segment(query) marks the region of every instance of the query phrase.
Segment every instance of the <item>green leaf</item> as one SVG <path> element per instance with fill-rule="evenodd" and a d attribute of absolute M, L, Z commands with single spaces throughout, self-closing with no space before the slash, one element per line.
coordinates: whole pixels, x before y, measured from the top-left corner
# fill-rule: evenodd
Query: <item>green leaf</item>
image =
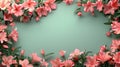
<path fill-rule="evenodd" d="M 53 52 L 51 53 L 49 53 L 45 55 L 45 57 L 55 54 Z"/>

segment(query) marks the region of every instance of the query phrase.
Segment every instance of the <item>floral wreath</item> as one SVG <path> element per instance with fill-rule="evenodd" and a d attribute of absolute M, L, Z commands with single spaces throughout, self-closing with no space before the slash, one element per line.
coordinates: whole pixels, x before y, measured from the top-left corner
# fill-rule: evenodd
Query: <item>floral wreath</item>
<path fill-rule="evenodd" d="M 47 1 L 41 0 L 36 1 L 32 0 L 0 0 L 0 42 L 0 67 L 47 67 L 50 65 L 53 67 L 120 67 L 120 39 L 116 39 L 120 37 L 120 1 L 118 0 L 78 0 L 78 2 L 76 3 L 78 7 L 79 8 L 75 10 L 75 12 L 78 16 L 82 16 L 81 7 L 84 7 L 84 12 L 88 12 L 92 14 L 90 15 L 94 15 L 94 10 L 96 10 L 102 13 L 107 17 L 108 17 L 108 22 L 104 23 L 107 25 L 111 25 L 111 26 L 110 30 L 106 33 L 106 36 L 110 37 L 116 37 L 112 40 L 112 44 L 111 44 L 109 49 L 104 45 L 100 47 L 100 48 L 99 52 L 93 55 L 88 55 L 92 52 L 86 51 L 82 52 L 78 49 L 76 49 L 71 53 L 70 54 L 68 58 L 67 59 L 65 55 L 66 51 L 62 50 L 59 51 L 60 58 L 57 57 L 56 59 L 50 60 L 50 63 L 47 62 L 47 58 L 48 56 L 54 54 L 52 53 L 48 53 L 47 55 L 43 48 L 40 53 L 41 53 L 41 57 L 40 57 L 35 53 L 33 53 L 28 57 L 24 55 L 25 51 L 20 49 L 19 47 L 15 47 L 14 43 L 17 42 L 18 38 L 18 34 L 17 29 L 15 26 L 15 22 L 17 21 L 26 23 L 35 18 L 36 22 L 40 20 L 41 17 L 46 17 L 51 11 L 56 9 L 57 5 L 55 4 L 58 3 L 62 2 L 62 1 L 68 5 L 71 5 L 73 2 L 73 0 L 45 0 Z"/>

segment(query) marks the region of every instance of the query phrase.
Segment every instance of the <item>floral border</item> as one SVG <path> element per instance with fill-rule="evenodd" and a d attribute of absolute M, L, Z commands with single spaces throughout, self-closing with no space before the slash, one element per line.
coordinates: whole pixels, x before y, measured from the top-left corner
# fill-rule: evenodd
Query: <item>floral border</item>
<path fill-rule="evenodd" d="M 100 47 L 100 48 L 99 52 L 93 55 L 90 55 L 91 52 L 87 51 L 85 51 L 83 52 L 78 49 L 76 49 L 72 52 L 70 53 L 69 57 L 65 57 L 66 51 L 62 50 L 59 51 L 60 58 L 57 58 L 49 61 L 51 62 L 49 63 L 47 61 L 47 57 L 55 53 L 46 53 L 43 48 L 40 53 L 41 55 L 41 57 L 39 57 L 36 53 L 32 53 L 29 57 L 25 56 L 24 57 L 25 51 L 20 49 L 19 47 L 15 47 L 14 43 L 18 41 L 18 34 L 17 29 L 15 23 L 17 21 L 21 22 L 26 23 L 30 21 L 35 18 L 36 22 L 40 20 L 41 17 L 46 17 L 51 11 L 56 9 L 57 7 L 56 3 L 58 3 L 62 2 L 62 1 L 68 5 L 70 5 L 75 1 L 71 0 L 45 0 L 47 1 L 41 0 L 36 1 L 32 0 L 0 0 L 0 42 L 0 67 L 48 67 L 51 63 L 52 67 L 120 67 L 120 40 L 118 39 L 113 39 L 109 49 L 104 45 Z M 88 12 L 92 14 L 90 15 L 94 15 L 94 10 L 96 10 L 108 17 L 108 22 L 104 23 L 107 25 L 111 25 L 111 26 L 110 30 L 106 33 L 106 36 L 111 37 L 109 36 L 119 38 L 120 36 L 120 1 L 118 0 L 78 0 L 78 2 L 76 3 L 78 7 L 75 11 L 75 12 L 78 16 L 82 16 L 81 7 L 84 7 L 84 12 Z"/>

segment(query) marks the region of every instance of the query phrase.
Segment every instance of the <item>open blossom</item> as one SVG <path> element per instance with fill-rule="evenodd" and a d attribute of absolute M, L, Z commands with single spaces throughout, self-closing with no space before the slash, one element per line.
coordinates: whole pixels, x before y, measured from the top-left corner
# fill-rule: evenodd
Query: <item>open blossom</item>
<path fill-rule="evenodd" d="M 18 39 L 18 33 L 16 29 L 15 29 L 9 34 L 9 38 L 10 36 L 16 43 Z"/>
<path fill-rule="evenodd" d="M 63 57 L 65 55 L 66 51 L 62 50 L 60 50 L 59 53 L 59 55 Z"/>
<path fill-rule="evenodd" d="M 14 15 L 18 17 L 19 16 L 23 15 L 23 10 L 22 12 L 23 5 L 21 4 L 13 4 L 12 7 L 12 12 Z"/>
<path fill-rule="evenodd" d="M 63 63 L 61 62 L 60 58 L 56 58 L 55 60 L 51 60 L 50 62 L 52 65 L 52 67 L 63 67 Z"/>
<path fill-rule="evenodd" d="M 6 29 L 8 27 L 5 25 L 0 25 L 0 32 Z"/>
<path fill-rule="evenodd" d="M 112 52 L 115 52 L 115 50 L 120 49 L 120 40 L 114 40 L 116 39 L 112 40 L 112 43 L 110 47 Z"/>
<path fill-rule="evenodd" d="M 113 30 L 115 34 L 120 34 L 120 23 L 117 21 L 113 21 L 111 25 L 112 29 Z"/>
<path fill-rule="evenodd" d="M 29 9 L 27 10 L 31 12 L 34 11 L 35 7 L 37 4 L 34 0 L 33 0 L 29 0 L 25 1 L 23 5 L 25 9 Z"/>
<path fill-rule="evenodd" d="M 12 15 L 7 13 L 4 13 L 4 20 L 7 21 L 13 21 Z"/>
<path fill-rule="evenodd" d="M 47 16 L 48 13 L 44 6 L 40 7 L 39 6 L 36 10 L 37 13 L 39 17 L 43 16 Z"/>
<path fill-rule="evenodd" d="M 89 1 L 85 4 L 83 4 L 84 8 L 85 13 L 86 12 L 89 12 L 94 13 L 94 8 L 95 4 Z"/>
<path fill-rule="evenodd" d="M 104 9 L 104 13 L 107 14 L 112 14 L 112 16 L 115 12 L 115 10 L 117 10 L 119 5 L 118 2 L 120 0 L 110 0 L 106 5 L 105 3 Z"/>
<path fill-rule="evenodd" d="M 87 56 L 87 60 L 85 64 L 86 67 L 96 67 L 100 64 L 99 63 L 96 59 L 96 56 Z"/>
<path fill-rule="evenodd" d="M 10 6 L 10 1 L 12 0 L 0 0 L 0 9 L 5 10 L 6 8 Z"/>
<path fill-rule="evenodd" d="M 56 7 L 55 0 L 47 0 L 43 3 L 45 4 L 45 9 L 50 12 L 51 12 L 52 9 L 56 9 Z"/>
<path fill-rule="evenodd" d="M 3 56 L 2 59 L 2 65 L 8 67 L 10 67 L 11 64 L 13 64 L 13 60 L 14 62 L 13 57 L 14 56 Z"/>
<path fill-rule="evenodd" d="M 73 67 L 74 66 L 74 62 L 71 60 L 65 60 L 63 63 L 64 66 L 62 67 Z"/>
<path fill-rule="evenodd" d="M 39 57 L 36 53 L 32 53 L 31 55 L 32 59 L 32 62 L 39 62 L 43 59 Z"/>
<path fill-rule="evenodd" d="M 103 5 L 102 0 L 97 0 L 96 3 L 97 10 L 102 11 Z"/>
<path fill-rule="evenodd" d="M 78 60 L 78 57 L 85 52 L 80 52 L 80 50 L 79 49 L 75 49 L 70 55 L 70 58 L 74 58 L 74 59 Z"/>
<path fill-rule="evenodd" d="M 5 32 L 0 32 L 0 42 L 3 43 L 4 41 L 8 41 L 7 37 L 7 33 Z"/>
<path fill-rule="evenodd" d="M 73 2 L 73 0 L 64 0 L 62 1 L 68 5 L 72 4 Z"/>
<path fill-rule="evenodd" d="M 120 52 L 117 52 L 113 57 L 114 62 L 120 64 Z"/>
<path fill-rule="evenodd" d="M 109 54 L 108 52 L 99 52 L 97 56 L 96 55 L 97 60 L 98 60 L 103 63 L 111 59 L 112 58 Z"/>
<path fill-rule="evenodd" d="M 31 64 L 30 65 L 28 59 L 23 59 L 25 60 L 19 60 L 20 65 L 23 67 L 33 67 Z"/>

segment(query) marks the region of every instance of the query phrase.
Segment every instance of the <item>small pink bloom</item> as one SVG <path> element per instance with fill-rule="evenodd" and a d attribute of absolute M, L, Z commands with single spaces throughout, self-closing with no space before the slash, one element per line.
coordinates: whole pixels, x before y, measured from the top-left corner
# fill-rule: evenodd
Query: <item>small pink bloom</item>
<path fill-rule="evenodd" d="M 20 65 L 23 67 L 33 67 L 31 64 L 30 65 L 28 59 L 23 59 L 25 60 L 19 60 Z"/>
<path fill-rule="evenodd" d="M 106 36 L 109 37 L 111 36 L 111 32 L 106 32 Z"/>
<path fill-rule="evenodd" d="M 96 56 L 91 57 L 93 56 L 87 56 L 87 60 L 85 64 L 86 67 L 96 67 L 100 64 L 99 63 L 96 59 Z"/>
<path fill-rule="evenodd" d="M 28 13 L 31 17 L 33 14 L 33 12 L 28 12 Z"/>
<path fill-rule="evenodd" d="M 20 55 L 24 56 L 23 55 L 25 54 L 25 50 L 21 50 Z"/>
<path fill-rule="evenodd" d="M 41 62 L 41 66 L 46 67 L 48 67 L 48 63 L 44 60 Z"/>
<path fill-rule="evenodd" d="M 81 2 L 77 2 L 77 6 L 82 6 Z"/>
<path fill-rule="evenodd" d="M 104 45 L 103 44 L 100 48 L 99 52 L 104 52 L 106 50 L 106 46 Z"/>
<path fill-rule="evenodd" d="M 45 6 L 45 9 L 50 12 L 51 12 L 52 9 L 56 9 L 56 7 L 55 0 L 46 0 L 48 1 L 44 2 Z"/>
<path fill-rule="evenodd" d="M 23 16 L 22 19 L 23 22 L 28 22 L 29 20 L 29 16 Z"/>
<path fill-rule="evenodd" d="M 113 9 L 115 10 L 119 8 L 119 0 L 112 0 L 110 1 L 111 3 L 112 10 Z"/>
<path fill-rule="evenodd" d="M 16 3 L 19 3 L 21 1 L 19 0 L 15 0 Z"/>
<path fill-rule="evenodd" d="M 59 53 L 59 55 L 63 57 L 65 55 L 66 51 L 62 50 L 60 50 Z"/>
<path fill-rule="evenodd" d="M 12 15 L 7 13 L 4 13 L 4 20 L 7 21 L 13 21 Z"/>
<path fill-rule="evenodd" d="M 77 14 L 78 16 L 82 16 L 82 12 L 78 12 Z"/>
<path fill-rule="evenodd" d="M 73 0 L 64 0 L 62 1 L 68 5 L 71 5 L 73 2 Z"/>
<path fill-rule="evenodd" d="M 33 12 L 35 8 L 35 6 L 38 4 L 33 0 L 28 0 L 26 1 L 25 1 L 23 5 L 25 9 L 28 9 L 28 11 Z"/>
<path fill-rule="evenodd" d="M 13 22 L 11 22 L 10 25 L 11 27 L 15 27 L 17 25 Z"/>
<path fill-rule="evenodd" d="M 16 29 L 15 29 L 9 34 L 9 38 L 10 36 L 16 43 L 18 39 L 18 33 Z"/>
<path fill-rule="evenodd" d="M 0 32 L 6 29 L 8 27 L 5 25 L 0 25 Z"/>
<path fill-rule="evenodd" d="M 103 5 L 102 0 L 97 0 L 96 2 L 96 6 L 98 11 L 102 11 Z"/>
<path fill-rule="evenodd" d="M 120 22 L 116 21 L 113 21 L 111 25 L 112 29 L 112 32 L 113 30 L 115 34 L 120 34 Z"/>
<path fill-rule="evenodd" d="M 2 65 L 8 67 L 10 67 L 11 64 L 13 64 L 13 56 L 3 56 L 2 59 Z"/>
<path fill-rule="evenodd" d="M 112 58 L 109 54 L 107 51 L 107 53 L 103 52 L 99 52 L 97 56 L 97 60 L 98 60 L 103 63 L 110 60 Z"/>
<path fill-rule="evenodd" d="M 10 1 L 12 0 L 1 0 L 0 3 L 0 9 L 4 10 L 8 7 L 10 6 Z"/>
<path fill-rule="evenodd" d="M 36 10 L 37 13 L 39 17 L 43 16 L 47 16 L 48 13 L 44 6 L 40 7 L 39 6 Z"/>
<path fill-rule="evenodd" d="M 33 64 L 35 62 L 39 62 L 43 59 L 39 57 L 36 53 L 32 53 L 31 55 Z"/>
<path fill-rule="evenodd" d="M 18 17 L 19 16 L 23 15 L 23 10 L 22 12 L 23 5 L 21 4 L 13 4 L 12 7 L 12 11 L 14 15 Z"/>
<path fill-rule="evenodd" d="M 43 48 L 41 51 L 42 56 L 43 55 L 45 55 L 45 52 Z"/>
<path fill-rule="evenodd" d="M 52 65 L 52 67 L 63 67 L 63 63 L 61 62 L 60 58 L 56 58 L 55 60 L 51 60 L 50 62 Z"/>
<path fill-rule="evenodd" d="M 3 45 L 3 48 L 8 49 L 9 47 L 7 45 Z"/>
<path fill-rule="evenodd" d="M 8 41 L 7 37 L 7 33 L 5 32 L 0 32 L 0 42 L 3 43 L 4 41 Z"/>
<path fill-rule="evenodd" d="M 115 50 L 120 49 L 119 45 L 120 47 L 120 40 L 112 40 L 112 43 L 110 47 L 112 52 L 115 52 Z"/>
<path fill-rule="evenodd" d="M 80 52 L 80 50 L 79 49 L 75 49 L 70 55 L 70 59 L 73 59 L 78 60 L 79 56 L 85 52 Z"/>
<path fill-rule="evenodd" d="M 63 63 L 64 66 L 62 67 L 73 67 L 74 66 L 74 62 L 71 60 L 65 60 Z"/>
<path fill-rule="evenodd" d="M 113 57 L 114 62 L 118 64 L 120 64 L 120 52 L 117 52 Z"/>
<path fill-rule="evenodd" d="M 84 11 L 87 12 L 91 12 L 93 15 L 94 11 L 94 8 L 95 4 L 89 1 L 85 4 L 83 4 L 84 8 Z"/>
<path fill-rule="evenodd" d="M 37 23 L 40 19 L 40 18 L 38 15 L 35 19 Z"/>

